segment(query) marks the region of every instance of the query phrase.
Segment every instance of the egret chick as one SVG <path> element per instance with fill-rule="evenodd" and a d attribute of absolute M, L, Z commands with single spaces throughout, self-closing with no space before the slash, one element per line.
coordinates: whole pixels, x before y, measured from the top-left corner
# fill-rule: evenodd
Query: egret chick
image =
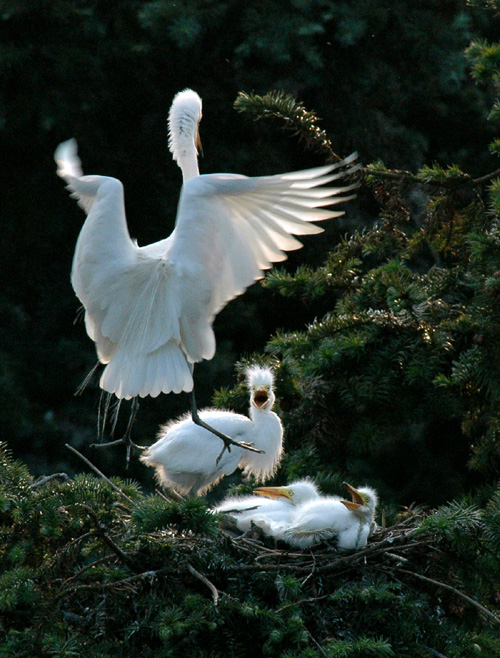
<path fill-rule="evenodd" d="M 272 410 L 275 400 L 272 371 L 268 367 L 252 366 L 246 370 L 247 383 L 250 390 L 249 418 L 231 411 L 208 409 L 200 411 L 200 417 L 213 427 L 264 452 L 250 452 L 237 446 L 232 446 L 230 451 L 224 451 L 221 455 L 220 444 L 208 430 L 194 423 L 189 414 L 160 428 L 158 441 L 147 449 L 140 458 L 145 464 L 155 468 L 158 481 L 163 485 L 182 494 L 200 495 L 216 484 L 223 476 L 232 473 L 240 465 L 245 475 L 254 475 L 259 481 L 273 474 L 281 458 L 283 437 L 283 430 L 280 419 Z"/>
<path fill-rule="evenodd" d="M 282 539 L 292 546 L 302 548 L 307 548 L 322 541 L 335 538 L 337 549 L 359 549 L 365 546 L 371 532 L 378 500 L 377 492 L 368 486 L 357 489 L 346 483 L 353 500 L 348 501 L 332 496 L 326 496 L 301 505 L 292 516 L 290 524 L 275 524 L 271 526 L 269 534 Z"/>
<path fill-rule="evenodd" d="M 314 223 L 345 214 L 325 208 L 354 198 L 350 193 L 357 185 L 325 187 L 330 183 L 359 169 L 355 154 L 338 163 L 303 171 L 254 178 L 233 174 L 199 175 L 197 156 L 202 104 L 197 92 L 187 89 L 175 96 L 169 115 L 169 149 L 182 172 L 183 182 L 178 205 L 175 229 L 169 237 L 141 247 L 130 237 L 126 221 L 123 186 L 119 180 L 107 176 L 83 175 L 75 139 L 59 144 L 55 154 L 58 173 L 87 215 L 76 245 L 71 276 L 72 285 L 85 310 L 85 324 L 88 335 L 95 343 L 99 360 L 105 367 L 100 380 L 101 388 L 120 399 L 193 391 L 193 364 L 213 358 L 216 346 L 212 324 L 218 312 L 232 299 L 241 294 L 275 262 L 286 259 L 286 252 L 303 246 L 292 236 L 319 233 L 323 230 Z M 193 396 L 193 418 L 198 418 Z M 230 439 L 221 437 L 227 445 Z"/>
<path fill-rule="evenodd" d="M 261 487 L 254 490 L 256 495 L 228 497 L 212 511 L 232 516 L 239 530 L 243 532 L 248 531 L 253 523 L 266 531 L 271 523 L 280 523 L 288 521 L 294 509 L 298 506 L 319 496 L 318 489 L 312 480 L 306 479 L 296 481 L 285 487 Z"/>

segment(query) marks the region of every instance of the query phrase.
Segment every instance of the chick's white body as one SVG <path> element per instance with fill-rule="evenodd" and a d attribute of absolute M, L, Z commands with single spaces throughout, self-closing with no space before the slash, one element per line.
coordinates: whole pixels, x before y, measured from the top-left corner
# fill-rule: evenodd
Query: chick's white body
<path fill-rule="evenodd" d="M 222 447 L 221 441 L 209 431 L 194 423 L 189 414 L 160 428 L 159 439 L 141 457 L 141 461 L 155 468 L 158 480 L 161 484 L 182 494 L 201 494 L 214 485 L 224 476 L 233 472 L 237 467 L 241 467 L 245 475 L 253 474 L 259 481 L 273 474 L 281 457 L 283 436 L 283 430 L 280 419 L 271 409 L 274 403 L 273 380 L 272 373 L 268 368 L 252 367 L 247 370 L 247 378 L 250 391 L 250 418 L 230 411 L 207 409 L 200 412 L 201 418 L 212 427 L 232 437 L 237 441 L 253 443 L 254 447 L 266 451 L 258 453 L 234 446 L 224 451 L 218 462 Z"/>
<path fill-rule="evenodd" d="M 371 533 L 377 502 L 377 495 L 375 491 L 367 486 L 356 490 L 364 497 L 363 504 L 356 504 L 356 511 L 346 506 L 346 502 L 338 497 L 326 496 L 303 504 L 295 511 L 288 524 L 275 524 L 271 526 L 269 533 L 282 539 L 292 546 L 302 548 L 307 548 L 322 541 L 335 538 L 337 549 L 359 549 L 365 546 Z"/>
<path fill-rule="evenodd" d="M 253 523 L 268 533 L 272 524 L 281 524 L 288 523 L 294 510 L 300 505 L 319 496 L 318 490 L 312 481 L 307 479 L 294 482 L 282 489 L 288 491 L 287 495 L 283 495 L 276 499 L 266 498 L 260 495 L 241 496 L 229 497 L 214 509 L 215 512 L 222 513 L 229 515 L 234 519 L 237 526 L 242 532 L 249 530 Z"/>

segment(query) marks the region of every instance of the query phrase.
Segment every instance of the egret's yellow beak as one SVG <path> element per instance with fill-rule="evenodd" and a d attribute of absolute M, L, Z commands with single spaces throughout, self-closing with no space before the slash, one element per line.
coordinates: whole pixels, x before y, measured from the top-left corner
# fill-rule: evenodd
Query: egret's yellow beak
<path fill-rule="evenodd" d="M 269 401 L 269 386 L 261 386 L 255 388 L 253 392 L 252 402 L 256 408 L 261 409 L 265 407 Z"/>
<path fill-rule="evenodd" d="M 350 493 L 352 498 L 352 502 L 357 504 L 359 506 L 367 504 L 367 499 L 366 495 L 360 492 L 350 484 L 344 481 L 344 484 Z"/>
<path fill-rule="evenodd" d="M 340 502 L 343 504 L 350 510 L 356 514 L 362 516 L 362 512 L 360 510 L 362 506 L 362 505 L 359 504 L 354 502 L 342 500 Z"/>
<path fill-rule="evenodd" d="M 359 516 L 364 517 L 363 512 L 361 509 L 367 502 L 366 495 L 360 492 L 355 488 L 351 485 L 346 482 L 343 483 L 347 488 L 352 497 L 352 501 L 348 501 L 342 500 L 341 501 L 348 509 Z"/>
<path fill-rule="evenodd" d="M 201 140 L 200 135 L 199 128 L 197 131 L 195 142 L 196 147 L 199 154 L 199 155 L 203 156 L 203 149 Z"/>
<path fill-rule="evenodd" d="M 261 495 L 275 499 L 284 498 L 291 500 L 293 496 L 293 492 L 289 488 L 285 487 L 259 487 L 255 489 L 254 488 L 253 493 Z"/>

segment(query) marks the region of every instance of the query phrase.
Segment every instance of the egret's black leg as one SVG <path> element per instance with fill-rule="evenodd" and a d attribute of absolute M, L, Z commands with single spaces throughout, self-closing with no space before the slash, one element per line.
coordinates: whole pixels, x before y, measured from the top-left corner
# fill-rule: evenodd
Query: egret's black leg
<path fill-rule="evenodd" d="M 197 408 L 194 390 L 194 387 L 191 394 L 191 411 L 192 419 L 194 423 L 212 433 L 224 442 L 224 446 L 215 463 L 218 464 L 223 454 L 226 449 L 230 452 L 232 445 L 251 451 L 259 453 L 263 453 L 264 451 L 257 449 L 252 444 L 245 442 L 240 442 L 236 441 L 227 435 L 221 432 L 204 422 L 200 417 Z"/>
<path fill-rule="evenodd" d="M 139 406 L 138 400 L 135 396 L 132 400 L 129 418 L 125 432 L 122 438 L 104 443 L 98 443 L 92 444 L 92 447 L 107 447 L 115 445 L 126 445 L 126 461 L 128 466 L 130 461 L 131 449 L 136 448 L 140 450 L 144 450 L 144 447 L 135 444 L 131 439 L 131 435 L 132 427 L 136 419 Z M 116 425 L 118 411 L 122 400 L 119 400 L 118 407 L 115 411 L 115 417 L 112 424 L 112 435 Z M 106 407 L 105 418 L 109 408 L 109 398 L 112 396 L 108 396 Z"/>

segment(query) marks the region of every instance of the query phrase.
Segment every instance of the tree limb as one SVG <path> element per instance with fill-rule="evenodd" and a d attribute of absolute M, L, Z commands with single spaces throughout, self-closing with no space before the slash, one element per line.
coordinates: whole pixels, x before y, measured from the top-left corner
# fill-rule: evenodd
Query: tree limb
<path fill-rule="evenodd" d="M 461 598 L 462 598 L 478 609 L 483 614 L 500 626 L 500 619 L 494 614 L 477 601 L 454 587 L 445 583 L 441 582 L 411 571 L 397 567 L 395 567 L 397 572 L 404 573 L 426 582 L 430 583 L 436 586 L 441 587 L 450 591 Z"/>
<path fill-rule="evenodd" d="M 196 578 L 206 585 L 212 594 L 213 602 L 215 607 L 217 607 L 219 598 L 219 593 L 216 587 L 204 576 L 200 573 L 189 563 L 187 566 L 188 571 Z"/>

